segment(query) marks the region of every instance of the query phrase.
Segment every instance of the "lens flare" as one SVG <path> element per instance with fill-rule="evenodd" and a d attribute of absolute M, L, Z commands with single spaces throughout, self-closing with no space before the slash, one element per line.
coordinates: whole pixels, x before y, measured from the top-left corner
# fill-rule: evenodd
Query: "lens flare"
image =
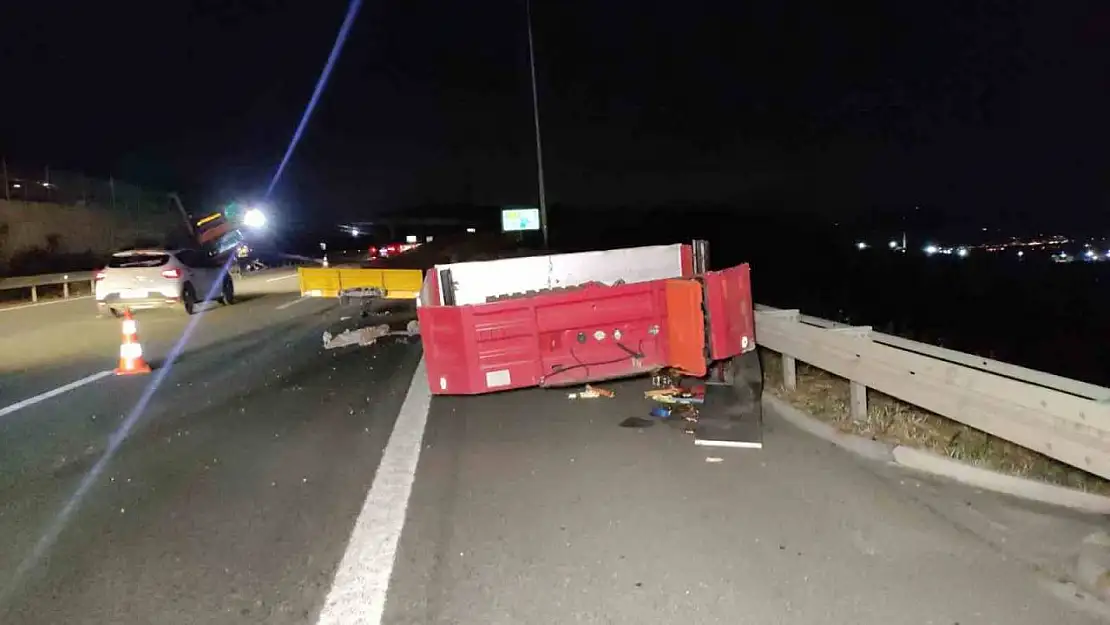
<path fill-rule="evenodd" d="M 273 190 L 278 183 L 295 149 L 327 83 L 327 81 L 347 39 L 350 29 L 356 18 L 361 5 L 361 0 L 351 0 L 344 20 L 337 35 L 336 39 L 310 99 L 294 132 L 293 136 L 281 161 L 270 182 L 266 192 L 266 197 L 270 196 Z"/>
<path fill-rule="evenodd" d="M 157 369 L 135 405 L 121 424 L 110 437 L 106 448 L 92 468 L 84 475 L 78 487 L 51 521 L 30 552 L 20 563 L 8 582 L 0 591 L 0 610 L 4 609 L 24 577 L 48 552 L 82 501 L 131 432 L 188 342 L 202 315 L 194 315 L 189 320 L 181 335 L 169 352 L 162 366 Z M 361 0 L 351 0 L 346 15 L 315 88 L 284 155 L 270 182 L 266 194 L 268 198 L 280 179 L 326 85 L 332 69 L 337 60 L 361 5 Z M 212 285 L 206 301 L 213 300 L 221 288 L 235 256 L 230 254 L 221 271 L 219 277 Z"/>

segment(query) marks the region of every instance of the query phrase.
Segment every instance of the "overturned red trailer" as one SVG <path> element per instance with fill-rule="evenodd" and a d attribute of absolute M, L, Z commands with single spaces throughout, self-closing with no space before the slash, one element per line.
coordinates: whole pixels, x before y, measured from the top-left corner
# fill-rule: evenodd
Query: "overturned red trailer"
<path fill-rule="evenodd" d="M 740 396 L 723 408 L 726 412 L 754 414 L 758 422 L 761 379 L 755 342 L 749 265 L 745 264 L 718 271 L 707 270 L 708 248 L 704 242 L 438 265 L 427 274 L 417 302 L 430 392 L 441 395 L 472 395 L 530 387 L 558 387 L 638 375 L 670 367 L 696 377 L 706 376 L 714 365 Z M 703 416 L 698 439 L 711 427 Z M 726 431 L 716 438 L 730 438 Z"/>

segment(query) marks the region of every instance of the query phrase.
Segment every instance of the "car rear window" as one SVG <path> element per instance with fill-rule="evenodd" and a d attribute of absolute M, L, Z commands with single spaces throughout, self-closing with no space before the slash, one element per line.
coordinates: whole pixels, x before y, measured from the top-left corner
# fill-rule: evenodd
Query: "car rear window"
<path fill-rule="evenodd" d="M 111 256 L 108 266 L 110 268 L 126 268 L 157 267 L 165 264 L 169 261 L 170 255 L 161 253 L 142 253 L 120 256 Z"/>

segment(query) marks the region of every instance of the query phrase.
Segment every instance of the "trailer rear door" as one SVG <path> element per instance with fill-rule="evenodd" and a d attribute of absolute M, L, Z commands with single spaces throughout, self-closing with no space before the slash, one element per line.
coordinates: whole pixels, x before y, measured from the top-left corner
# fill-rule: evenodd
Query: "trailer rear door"
<path fill-rule="evenodd" d="M 705 343 L 705 320 L 702 306 L 703 298 L 702 285 L 695 280 L 667 280 L 665 286 L 666 308 L 666 333 L 668 348 L 668 365 L 692 376 L 700 377 L 705 375 L 707 369 Z"/>
<path fill-rule="evenodd" d="M 723 360 L 749 351 L 755 348 L 755 328 L 749 264 L 743 264 L 723 270 L 707 272 L 703 278 L 705 289 L 705 308 L 708 319 L 709 355 L 712 360 Z"/>

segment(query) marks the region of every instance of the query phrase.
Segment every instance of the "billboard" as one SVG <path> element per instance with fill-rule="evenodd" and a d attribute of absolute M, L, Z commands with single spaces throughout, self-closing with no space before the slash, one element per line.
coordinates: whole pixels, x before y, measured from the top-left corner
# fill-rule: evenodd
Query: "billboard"
<path fill-rule="evenodd" d="M 504 208 L 502 211 L 502 232 L 537 231 L 541 229 L 539 210 L 538 208 Z"/>

